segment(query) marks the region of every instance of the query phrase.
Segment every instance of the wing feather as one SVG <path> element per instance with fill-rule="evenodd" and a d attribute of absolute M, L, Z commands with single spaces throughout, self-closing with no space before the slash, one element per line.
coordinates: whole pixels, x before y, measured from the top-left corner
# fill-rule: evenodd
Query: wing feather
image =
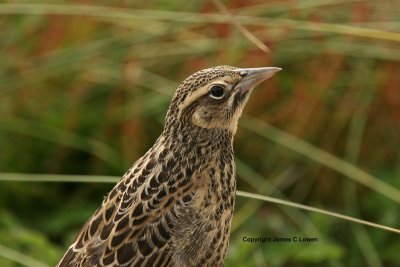
<path fill-rule="evenodd" d="M 179 193 L 174 186 L 167 186 L 167 182 L 171 181 L 169 168 L 166 163 L 158 165 L 156 159 L 149 158 L 149 152 L 133 166 L 116 185 L 104 200 L 102 205 L 86 223 L 73 244 L 68 250 L 58 265 L 60 267 L 80 267 L 128 265 L 139 266 L 143 264 L 150 267 L 154 264 L 161 266 L 170 262 L 171 254 L 166 244 L 170 238 L 171 225 L 167 217 L 171 211 L 171 206 L 177 199 L 173 196 Z"/>

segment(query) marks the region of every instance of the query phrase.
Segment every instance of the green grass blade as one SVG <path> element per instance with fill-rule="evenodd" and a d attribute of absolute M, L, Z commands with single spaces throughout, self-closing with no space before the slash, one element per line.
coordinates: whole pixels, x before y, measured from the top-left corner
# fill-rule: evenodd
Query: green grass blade
<path fill-rule="evenodd" d="M 120 177 L 110 176 L 101 176 L 79 175 L 38 174 L 27 174 L 5 173 L 0 173 L 0 181 L 13 181 L 36 182 L 97 182 L 114 183 L 120 179 Z M 258 194 L 240 191 L 238 189 L 237 194 L 238 196 L 261 200 L 273 203 L 284 205 L 318 213 L 365 225 L 389 231 L 400 234 L 400 229 L 398 229 L 382 225 L 359 219 L 349 216 L 313 207 L 284 200 L 265 196 Z"/>
<path fill-rule="evenodd" d="M 37 260 L 17 251 L 13 249 L 4 246 L 0 244 L 0 256 L 8 259 L 23 266 L 32 267 L 49 267 L 49 265 L 43 263 Z"/>
<path fill-rule="evenodd" d="M 46 15 L 50 14 L 69 15 L 79 15 L 97 17 L 126 19 L 159 20 L 209 24 L 210 23 L 230 23 L 230 17 L 226 15 L 207 13 L 197 13 L 155 10 L 151 10 L 119 8 L 114 8 L 103 6 L 77 5 L 29 4 L 0 4 L 0 14 L 27 14 Z M 400 33 L 393 32 L 347 25 L 317 22 L 313 22 L 270 17 L 266 18 L 247 16 L 235 16 L 235 20 L 242 25 L 267 26 L 284 26 L 290 28 L 327 33 L 347 35 L 358 37 L 377 39 L 396 42 L 400 42 Z"/>
<path fill-rule="evenodd" d="M 265 123 L 265 122 L 249 116 L 245 116 L 245 118 L 241 121 L 240 125 L 244 128 L 257 134 L 265 138 L 288 148 L 292 150 L 332 169 L 342 174 L 375 191 L 380 193 L 398 203 L 400 203 L 400 191 L 392 186 L 380 180 L 372 175 L 349 163 L 329 153 L 310 144 L 299 138 Z"/>
<path fill-rule="evenodd" d="M 289 201 L 284 200 L 252 193 L 240 191 L 238 190 L 236 195 L 240 196 L 264 201 L 288 206 L 300 209 L 314 212 L 330 216 L 353 222 L 360 224 L 366 225 L 372 227 L 381 229 L 399 234 L 400 234 L 400 229 L 398 229 L 367 221 L 341 214 L 325 210 L 296 203 Z"/>
<path fill-rule="evenodd" d="M 61 130 L 55 127 L 51 127 L 47 125 L 39 123 L 31 122 L 27 120 L 4 120 L 0 119 L 0 129 L 12 132 L 26 135 L 42 139 L 71 147 L 92 154 L 110 164 L 114 169 L 119 170 L 121 167 L 122 159 L 113 149 L 101 141 L 81 135 L 80 134 Z"/>
<path fill-rule="evenodd" d="M 67 182 L 90 183 L 115 183 L 119 181 L 120 177 L 112 176 L 88 175 L 73 175 L 51 174 L 35 174 L 13 173 L 0 173 L 0 181 L 33 182 Z"/>
<path fill-rule="evenodd" d="M 276 180 L 274 179 L 266 179 L 250 167 L 250 166 L 240 159 L 236 158 L 235 160 L 237 165 L 237 174 L 254 188 L 257 192 L 267 194 L 273 193 L 281 199 L 285 199 L 286 198 L 280 191 L 275 184 L 273 184 L 268 180 Z M 231 228 L 232 233 L 237 229 L 264 204 L 256 199 L 250 199 L 239 209 L 235 209 L 235 216 Z M 310 219 L 298 210 L 288 209 L 282 208 L 282 211 L 294 222 L 295 222 L 300 229 L 305 232 L 311 232 L 317 235 L 321 235 L 318 229 Z M 276 177 L 288 176 L 291 171 L 292 170 L 288 169 L 280 173 L 276 174 Z"/>
<path fill-rule="evenodd" d="M 361 150 L 362 141 L 367 123 L 367 113 L 374 98 L 376 84 L 370 84 L 370 80 L 364 78 L 374 76 L 372 61 L 359 61 L 356 66 L 352 81 L 349 85 L 349 88 L 355 88 L 360 84 L 364 85 L 358 94 L 357 102 L 359 103 L 358 108 L 352 114 L 350 121 L 350 125 L 347 138 L 345 155 L 349 163 L 356 164 Z M 365 227 L 361 225 L 353 224 L 351 225 L 355 239 L 369 267 L 379 267 L 383 266 L 380 256 L 371 237 Z M 343 193 L 344 197 L 344 201 L 346 208 L 346 213 L 351 214 L 354 216 L 360 216 L 359 204 L 360 201 L 357 196 L 356 186 L 354 181 L 347 180 L 345 184 Z"/>

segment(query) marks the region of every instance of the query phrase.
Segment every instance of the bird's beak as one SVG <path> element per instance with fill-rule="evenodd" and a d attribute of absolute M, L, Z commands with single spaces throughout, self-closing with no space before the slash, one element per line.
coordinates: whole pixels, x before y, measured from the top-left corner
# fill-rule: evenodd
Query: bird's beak
<path fill-rule="evenodd" d="M 277 72 L 281 70 L 281 68 L 275 67 L 263 67 L 259 68 L 240 68 L 235 70 L 235 72 L 239 72 L 239 74 L 243 77 L 241 81 L 236 85 L 236 89 L 241 90 L 243 94 L 244 93 L 252 89 L 265 80 L 271 77 Z"/>

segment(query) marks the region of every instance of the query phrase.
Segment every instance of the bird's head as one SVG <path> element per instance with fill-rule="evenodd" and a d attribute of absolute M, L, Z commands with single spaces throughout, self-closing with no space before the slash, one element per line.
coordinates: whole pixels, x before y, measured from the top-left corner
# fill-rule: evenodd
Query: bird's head
<path fill-rule="evenodd" d="M 238 120 L 253 88 L 265 80 L 273 76 L 280 68 L 273 67 L 253 68 L 238 68 L 230 66 L 218 66 L 199 71 L 193 74 L 183 81 L 177 90 L 171 103 L 169 111 L 167 115 L 166 125 L 178 123 L 182 126 L 189 125 L 206 129 L 226 129 L 235 134 Z"/>

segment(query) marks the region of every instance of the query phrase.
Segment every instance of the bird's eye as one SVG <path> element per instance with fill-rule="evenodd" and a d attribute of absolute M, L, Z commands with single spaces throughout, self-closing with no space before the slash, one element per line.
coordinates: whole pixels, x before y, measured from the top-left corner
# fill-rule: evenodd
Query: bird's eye
<path fill-rule="evenodd" d="M 212 98 L 217 99 L 222 99 L 224 97 L 225 93 L 225 91 L 223 87 L 219 85 L 216 85 L 212 86 L 209 92 L 209 96 Z"/>

